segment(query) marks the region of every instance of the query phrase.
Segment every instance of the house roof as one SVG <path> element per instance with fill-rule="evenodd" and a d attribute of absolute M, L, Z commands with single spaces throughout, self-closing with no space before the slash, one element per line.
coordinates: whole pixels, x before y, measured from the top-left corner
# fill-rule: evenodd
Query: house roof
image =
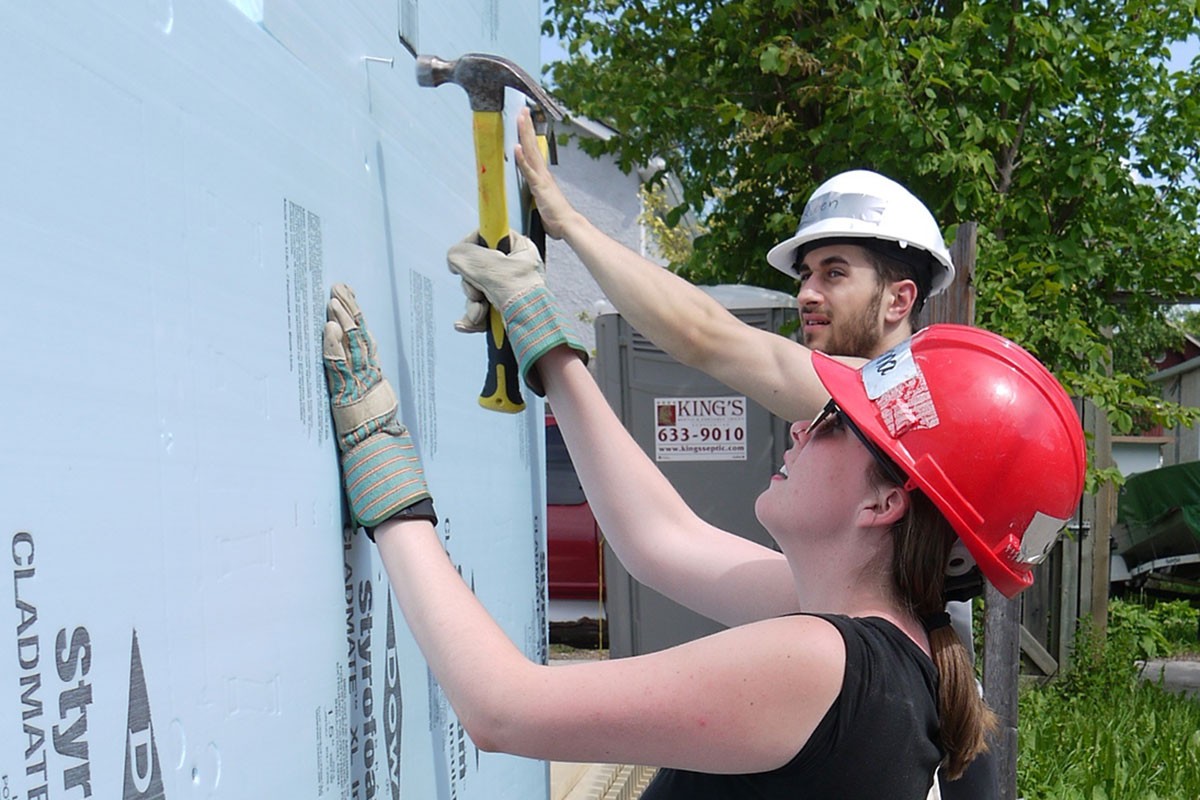
<path fill-rule="evenodd" d="M 1148 377 L 1151 382 L 1160 382 L 1180 374 L 1200 369 L 1200 338 L 1185 332 L 1183 346 L 1176 350 L 1169 351 L 1154 363 L 1159 367 L 1159 371 Z"/>

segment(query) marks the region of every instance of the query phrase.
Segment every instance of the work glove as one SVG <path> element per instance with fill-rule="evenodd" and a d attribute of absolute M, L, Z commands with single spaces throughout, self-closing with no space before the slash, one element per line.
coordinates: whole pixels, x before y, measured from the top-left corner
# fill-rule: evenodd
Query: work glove
<path fill-rule="evenodd" d="M 539 358 L 554 347 L 565 344 L 575 350 L 586 363 L 587 351 L 565 319 L 545 284 L 543 263 L 533 242 L 514 231 L 509 232 L 511 248 L 508 254 L 479 244 L 475 233 L 450 248 L 447 258 L 451 272 L 461 276 L 467 301 L 465 314 L 454 326 L 460 332 L 480 332 L 487 328 L 488 303 L 499 309 L 524 382 L 539 396 L 545 396 L 542 381 L 533 366 Z"/>
<path fill-rule="evenodd" d="M 340 451 L 343 477 L 352 517 L 374 541 L 373 528 L 388 519 L 395 517 L 426 519 L 436 525 L 437 521 L 419 457 L 407 429 L 396 419 L 397 399 L 390 383 L 384 378 L 378 361 L 374 339 L 365 328 L 362 314 L 352 289 L 343 283 L 332 286 L 323 335 L 323 357 L 337 442 Z"/>

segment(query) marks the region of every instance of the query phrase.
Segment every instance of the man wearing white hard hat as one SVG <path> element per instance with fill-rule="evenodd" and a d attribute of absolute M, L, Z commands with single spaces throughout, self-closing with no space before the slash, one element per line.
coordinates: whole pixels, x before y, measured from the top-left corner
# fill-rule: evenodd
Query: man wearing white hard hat
<path fill-rule="evenodd" d="M 944 290 L 954 280 L 954 266 L 936 221 L 926 207 L 903 186 L 873 171 L 855 170 L 839 174 L 822 184 L 807 202 L 796 234 L 768 251 L 767 262 L 800 282 L 798 301 L 802 315 L 804 342 L 810 348 L 834 355 L 865 356 L 887 349 L 882 341 L 908 338 L 916 327 L 916 318 L 928 297 Z M 863 295 L 863 302 L 838 309 L 827 309 L 830 299 L 852 296 L 850 286 Z M 873 282 L 866 272 L 856 281 L 848 273 L 865 260 L 875 273 Z M 845 280 L 828 280 L 830 271 Z M 838 269 L 844 261 L 849 269 Z"/>
<path fill-rule="evenodd" d="M 539 150 L 527 110 L 518 117 L 519 140 L 515 158 L 533 194 L 547 235 L 569 244 L 614 305 L 633 327 L 683 364 L 704 371 L 789 422 L 813 417 L 829 398 L 813 366 L 813 351 L 835 356 L 853 365 L 877 356 L 910 338 L 917 329 L 917 318 L 927 299 L 947 289 L 956 273 L 939 226 L 928 208 L 902 185 L 873 171 L 855 170 L 835 175 L 812 192 L 795 235 L 769 250 L 768 263 L 799 281 L 797 297 L 803 343 L 744 323 L 699 288 L 611 239 L 571 206 L 557 186 Z M 979 757 L 963 779 L 942 787 L 944 798 L 983 800 L 997 795 L 994 759 Z M 970 651 L 972 644 L 970 602 L 949 602 L 947 607 L 957 632 Z M 965 578 L 967 597 L 978 585 L 974 571 Z"/>

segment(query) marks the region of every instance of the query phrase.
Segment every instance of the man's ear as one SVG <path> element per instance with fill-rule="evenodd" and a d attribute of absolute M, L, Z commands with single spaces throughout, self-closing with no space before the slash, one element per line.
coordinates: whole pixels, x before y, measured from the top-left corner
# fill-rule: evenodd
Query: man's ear
<path fill-rule="evenodd" d="M 890 283 L 885 296 L 888 302 L 885 311 L 885 320 L 890 323 L 898 323 L 907 319 L 917 299 L 918 290 L 913 280 L 906 279 Z"/>
<path fill-rule="evenodd" d="M 878 490 L 873 500 L 869 500 L 860 508 L 858 521 L 863 527 L 890 526 L 902 519 L 908 512 L 911 502 L 910 495 L 899 486 L 889 485 Z"/>

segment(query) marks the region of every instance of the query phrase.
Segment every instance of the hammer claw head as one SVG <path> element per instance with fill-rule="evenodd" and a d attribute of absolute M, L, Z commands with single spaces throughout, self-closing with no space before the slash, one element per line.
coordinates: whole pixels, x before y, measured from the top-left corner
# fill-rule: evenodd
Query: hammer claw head
<path fill-rule="evenodd" d="M 454 83 L 466 90 L 472 111 L 499 111 L 503 109 L 505 88 L 510 87 L 522 92 L 543 108 L 548 116 L 556 121 L 564 117 L 561 109 L 529 74 L 513 62 L 501 57 L 479 53 L 470 53 L 450 61 L 427 55 L 418 56 L 416 64 L 418 84 L 422 86 L 436 86 L 446 83 Z"/>
<path fill-rule="evenodd" d="M 418 85 L 425 87 L 435 87 L 453 79 L 455 63 L 430 55 L 421 55 L 416 58 L 416 74 Z"/>
<path fill-rule="evenodd" d="M 526 104 L 530 107 L 531 118 L 535 131 L 540 137 L 544 137 L 547 144 L 547 159 L 549 164 L 558 165 L 556 138 L 553 134 L 552 120 L 545 109 L 532 100 L 528 100 Z M 561 120 L 561 116 L 556 119 Z"/>

